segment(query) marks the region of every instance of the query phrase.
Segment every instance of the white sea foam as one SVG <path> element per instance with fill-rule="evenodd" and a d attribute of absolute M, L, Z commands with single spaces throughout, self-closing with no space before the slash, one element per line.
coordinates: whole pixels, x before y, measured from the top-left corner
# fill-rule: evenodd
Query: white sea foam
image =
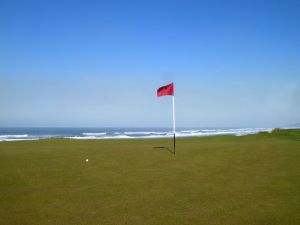
<path fill-rule="evenodd" d="M 85 140 L 92 139 L 117 139 L 128 138 L 132 138 L 132 137 L 125 135 L 116 135 L 114 136 L 76 136 L 66 137 L 64 138 L 71 139 L 80 139 L 82 140 L 87 139 Z"/>
<path fill-rule="evenodd" d="M 176 136 L 181 137 L 195 137 L 200 136 L 198 137 L 205 136 L 212 136 L 227 135 L 240 136 L 244 135 L 253 134 L 257 133 L 261 131 L 271 132 L 272 130 L 272 128 L 246 128 L 236 129 L 232 128 L 230 129 L 215 129 L 193 130 L 189 130 L 176 132 Z"/>
<path fill-rule="evenodd" d="M 139 131 L 141 132 L 124 132 L 124 134 L 129 135 L 163 135 L 167 133 L 165 132 L 155 132 L 153 131 L 145 132 Z"/>
<path fill-rule="evenodd" d="M 40 138 L 25 138 L 27 139 L 21 138 L 15 138 L 13 139 L 4 139 L 0 140 L 1 141 L 22 141 L 33 140 L 37 140 Z"/>
<path fill-rule="evenodd" d="M 192 130 L 185 130 L 176 132 L 176 137 L 194 137 L 217 136 L 224 135 L 239 136 L 257 133 L 261 131 L 265 131 L 269 132 L 273 129 L 269 128 L 231 128 L 229 129 L 214 129 Z M 128 131 L 124 132 L 114 132 L 113 135 L 103 134 L 96 136 L 96 135 L 68 137 L 72 139 L 127 139 L 132 138 L 136 139 L 163 138 L 168 138 L 173 136 L 173 133 L 171 132 L 139 131 L 134 132 Z M 94 133 L 84 133 L 85 135 L 90 134 L 96 134 Z"/>
<path fill-rule="evenodd" d="M 82 133 L 82 135 L 87 136 L 102 136 L 107 134 L 105 132 L 101 132 L 95 133 L 91 132 L 93 133 Z"/>
<path fill-rule="evenodd" d="M 72 139 L 78 139 L 82 140 L 87 139 L 101 139 L 101 137 L 91 136 L 73 136 L 69 137 L 65 137 L 63 138 Z"/>
<path fill-rule="evenodd" d="M 132 137 L 127 135 L 117 135 L 115 136 L 108 136 L 101 138 L 104 139 L 125 139 L 134 138 L 136 137 Z"/>
<path fill-rule="evenodd" d="M 94 139 L 129 139 L 136 138 L 134 139 L 163 138 L 169 138 L 173 136 L 173 133 L 170 131 L 117 131 L 108 133 L 102 132 L 84 132 L 74 136 L 57 134 L 53 135 L 43 134 L 34 135 L 22 134 L 4 134 L 0 135 L 0 141 L 7 141 L 30 140 L 34 140 L 46 138 L 62 138 L 83 140 Z M 177 131 L 176 133 L 176 137 L 199 137 L 212 136 L 225 135 L 240 136 L 244 135 L 253 134 L 263 131 L 271 132 L 273 128 L 236 128 L 224 129 L 226 128 L 219 129 L 213 128 L 215 129 L 196 129 Z"/>
<path fill-rule="evenodd" d="M 8 134 L 4 134 L 6 135 L 0 135 L 0 141 L 13 141 L 28 140 L 34 140 L 33 138 L 29 138 L 29 135 L 27 134 L 12 134 L 14 135 Z"/>
<path fill-rule="evenodd" d="M 0 135 L 0 138 L 21 138 L 28 137 L 28 134 L 20 134 L 12 135 L 8 134 L 10 135 L 6 134 L 8 135 Z"/>
<path fill-rule="evenodd" d="M 219 131 L 217 132 L 205 132 L 189 133 L 179 133 L 181 132 L 176 133 L 176 136 L 179 137 L 197 137 L 212 136 L 229 135 L 234 135 L 237 133 L 231 132 L 225 132 Z"/>
<path fill-rule="evenodd" d="M 201 131 L 199 130 L 184 130 L 179 132 L 183 133 L 197 133 Z M 204 130 L 203 129 L 203 131 L 204 131 Z"/>

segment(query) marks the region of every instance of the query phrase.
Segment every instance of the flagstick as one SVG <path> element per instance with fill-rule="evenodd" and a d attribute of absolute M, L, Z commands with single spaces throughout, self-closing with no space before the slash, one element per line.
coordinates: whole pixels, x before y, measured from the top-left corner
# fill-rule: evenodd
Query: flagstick
<path fill-rule="evenodd" d="M 175 97 L 173 94 L 173 134 L 174 148 L 174 156 L 175 154 L 175 145 L 176 147 L 175 142 Z"/>

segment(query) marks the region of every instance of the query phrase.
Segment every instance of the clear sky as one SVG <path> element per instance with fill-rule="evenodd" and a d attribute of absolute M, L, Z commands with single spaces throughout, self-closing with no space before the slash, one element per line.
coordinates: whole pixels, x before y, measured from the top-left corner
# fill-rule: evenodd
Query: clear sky
<path fill-rule="evenodd" d="M 0 0 L 0 126 L 93 126 L 162 127 L 171 126 L 172 116 L 171 97 L 156 98 L 156 89 L 160 86 L 174 81 L 175 85 L 177 126 L 203 127 L 208 126 L 273 127 L 300 122 L 300 1 L 190 1 L 186 0 L 154 1 L 28 1 Z"/>

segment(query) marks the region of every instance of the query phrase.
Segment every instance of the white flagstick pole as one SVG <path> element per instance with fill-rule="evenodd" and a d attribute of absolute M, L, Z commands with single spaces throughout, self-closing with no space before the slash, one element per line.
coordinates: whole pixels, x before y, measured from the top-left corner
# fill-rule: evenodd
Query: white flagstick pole
<path fill-rule="evenodd" d="M 174 148 L 174 156 L 175 154 L 175 97 L 173 94 L 173 134 Z"/>

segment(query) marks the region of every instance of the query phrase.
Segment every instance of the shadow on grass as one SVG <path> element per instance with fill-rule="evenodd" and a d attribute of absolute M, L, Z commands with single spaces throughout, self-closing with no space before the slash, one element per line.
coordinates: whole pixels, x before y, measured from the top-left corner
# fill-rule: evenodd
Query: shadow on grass
<path fill-rule="evenodd" d="M 157 149 L 162 149 L 167 151 L 171 153 L 172 154 L 174 154 L 173 150 L 167 147 L 163 146 L 156 146 L 152 148 Z"/>

